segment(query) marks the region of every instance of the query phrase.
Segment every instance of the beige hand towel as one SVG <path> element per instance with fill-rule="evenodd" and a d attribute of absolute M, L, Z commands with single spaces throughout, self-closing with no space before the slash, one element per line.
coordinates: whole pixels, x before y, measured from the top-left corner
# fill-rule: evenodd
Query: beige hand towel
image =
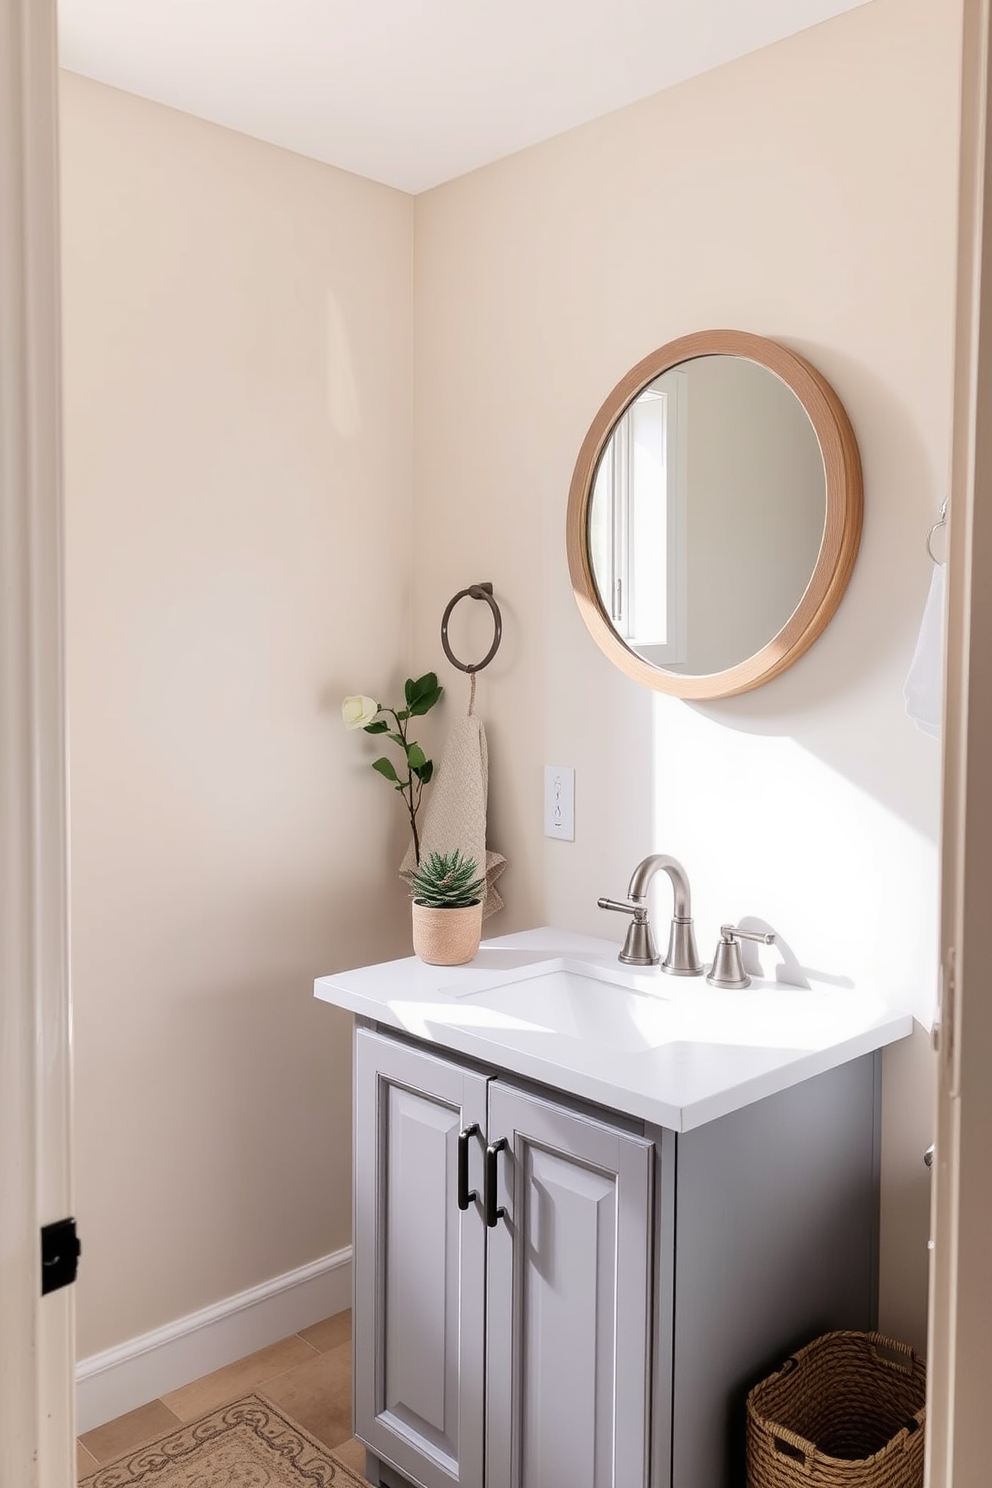
<path fill-rule="evenodd" d="M 480 719 L 473 714 L 454 720 L 431 785 L 420 835 L 422 860 L 432 852 L 447 853 L 459 848 L 465 857 L 473 857 L 478 865 L 485 865 L 486 889 L 483 905 L 483 919 L 487 918 L 501 908 L 503 901 L 493 885 L 507 864 L 504 856 L 486 850 L 486 820 L 488 785 L 488 758 L 486 736 Z M 408 873 L 415 865 L 412 843 L 401 865 L 400 873 Z"/>

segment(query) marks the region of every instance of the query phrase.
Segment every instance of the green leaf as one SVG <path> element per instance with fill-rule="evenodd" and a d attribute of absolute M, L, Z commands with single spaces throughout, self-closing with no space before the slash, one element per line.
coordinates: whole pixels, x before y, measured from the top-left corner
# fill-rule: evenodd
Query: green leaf
<path fill-rule="evenodd" d="M 418 777 L 422 784 L 428 784 L 432 777 L 434 768 L 432 760 L 428 759 L 421 767 L 414 767 L 414 772 Z"/>
<path fill-rule="evenodd" d="M 415 700 L 419 700 L 425 695 L 438 689 L 437 677 L 435 673 L 430 672 L 418 678 L 410 680 L 407 684 L 409 690 L 407 694 L 407 701 L 408 707 Z"/>
<path fill-rule="evenodd" d="M 398 777 L 395 769 L 391 761 L 387 757 L 382 757 L 372 762 L 372 768 L 391 781 L 397 781 Z"/>
<path fill-rule="evenodd" d="M 421 716 L 431 710 L 442 696 L 443 687 L 435 686 L 434 688 L 417 698 L 410 706 L 410 714 L 417 716 Z"/>
<path fill-rule="evenodd" d="M 409 708 L 415 696 L 415 684 L 413 679 L 407 679 L 404 686 L 405 694 L 405 700 Z"/>
<path fill-rule="evenodd" d="M 387 731 L 389 727 L 387 721 L 379 719 L 364 726 L 364 731 L 371 734 L 379 734 Z"/>
<path fill-rule="evenodd" d="M 407 748 L 407 756 L 408 764 L 414 769 L 420 770 L 426 762 L 427 758 L 421 746 L 415 742 L 411 742 Z"/>
<path fill-rule="evenodd" d="M 388 736 L 392 742 L 396 743 L 401 747 L 406 748 L 406 745 L 402 735 L 391 731 Z"/>
<path fill-rule="evenodd" d="M 400 710 L 395 715 L 398 723 L 405 721 L 411 716 L 409 710 Z"/>

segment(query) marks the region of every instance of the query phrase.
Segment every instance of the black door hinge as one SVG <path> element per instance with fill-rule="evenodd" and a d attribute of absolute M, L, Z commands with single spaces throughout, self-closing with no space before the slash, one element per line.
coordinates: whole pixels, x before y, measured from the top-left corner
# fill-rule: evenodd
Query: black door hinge
<path fill-rule="evenodd" d="M 73 1283 L 76 1279 L 81 1248 L 73 1217 L 41 1227 L 41 1258 L 42 1296 Z"/>

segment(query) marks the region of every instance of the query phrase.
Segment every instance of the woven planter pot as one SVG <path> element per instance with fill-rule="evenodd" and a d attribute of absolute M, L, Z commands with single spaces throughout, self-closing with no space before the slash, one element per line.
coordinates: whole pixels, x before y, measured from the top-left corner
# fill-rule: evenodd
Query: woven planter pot
<path fill-rule="evenodd" d="M 427 964 L 447 966 L 463 964 L 473 959 L 479 949 L 482 923 L 482 901 L 458 908 L 431 907 L 415 899 L 412 905 L 413 946 L 416 955 Z"/>
<path fill-rule="evenodd" d="M 910 1348 L 876 1333 L 842 1332 L 823 1335 L 787 1361 L 778 1372 L 753 1388 L 747 1399 L 747 1488 L 902 1488 L 923 1488 L 926 1384 L 925 1361 Z"/>

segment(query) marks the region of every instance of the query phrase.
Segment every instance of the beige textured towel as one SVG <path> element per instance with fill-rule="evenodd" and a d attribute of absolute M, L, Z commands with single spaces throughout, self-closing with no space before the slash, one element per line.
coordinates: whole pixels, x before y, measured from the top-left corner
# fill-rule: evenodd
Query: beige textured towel
<path fill-rule="evenodd" d="M 486 738 L 481 721 L 472 713 L 453 722 L 432 782 L 421 833 L 421 861 L 432 852 L 447 853 L 457 849 L 480 865 L 485 864 L 486 889 L 483 905 L 483 919 L 487 918 L 501 908 L 503 901 L 493 885 L 507 864 L 504 856 L 486 850 L 486 820 L 488 785 L 488 758 Z M 408 873 L 415 865 L 412 843 L 401 865 L 400 873 Z"/>

